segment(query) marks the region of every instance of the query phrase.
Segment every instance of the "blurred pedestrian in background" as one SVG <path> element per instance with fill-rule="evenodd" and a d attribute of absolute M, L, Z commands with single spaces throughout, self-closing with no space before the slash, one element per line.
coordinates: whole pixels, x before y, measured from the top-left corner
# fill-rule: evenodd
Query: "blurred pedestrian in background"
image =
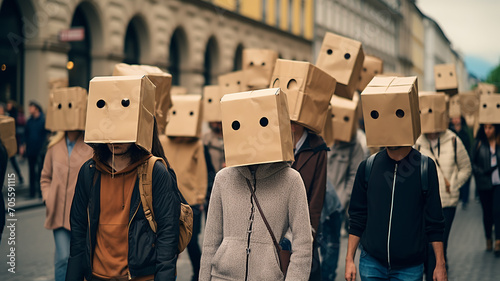
<path fill-rule="evenodd" d="M 21 116 L 23 118 L 19 118 L 22 113 L 18 112 L 15 102 L 10 99 L 5 107 L 1 106 L 5 109 L 0 115 L 6 115 L 11 117 L 15 119 L 16 129 L 16 137 L 18 152 L 22 155 L 24 153 L 20 152 L 22 141 L 22 134 L 23 136 L 25 122 L 24 121 L 24 116 Z M 17 175 L 18 183 L 23 185 L 24 179 L 22 175 L 15 155 L 12 157 L 10 157 L 10 162 L 14 170 Z"/>
<path fill-rule="evenodd" d="M 459 137 L 468 153 L 470 159 L 472 136 L 472 132 L 468 127 L 465 118 L 462 116 L 458 117 L 454 117 L 450 118 L 449 130 L 451 130 Z M 469 178 L 460 189 L 460 194 L 459 198 L 462 203 L 462 209 L 466 209 L 469 201 L 470 193 L 470 188 L 471 176 Z"/>
<path fill-rule="evenodd" d="M 496 257 L 500 257 L 500 176 L 498 166 L 500 162 L 500 124 L 481 124 L 476 136 L 475 142 L 472 147 L 471 159 L 476 183 L 483 212 L 483 223 L 486 240 L 486 251 L 492 251 L 493 247 L 493 229 L 495 229 L 495 241 L 494 252 Z"/>
<path fill-rule="evenodd" d="M 7 151 L 5 147 L 1 141 L 0 142 L 0 185 L 1 183 L 0 190 L 0 208 L 3 212 L 0 216 L 0 241 L 1 243 L 1 239 L 4 228 L 6 223 L 6 219 L 5 204 L 3 192 L 3 184 L 5 180 L 8 157 Z"/>

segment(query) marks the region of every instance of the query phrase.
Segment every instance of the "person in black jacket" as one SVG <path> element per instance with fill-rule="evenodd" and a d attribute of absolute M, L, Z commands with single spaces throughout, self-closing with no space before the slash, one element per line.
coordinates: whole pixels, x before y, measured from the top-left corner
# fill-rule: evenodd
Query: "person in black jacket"
<path fill-rule="evenodd" d="M 500 178 L 498 166 L 500 158 L 500 124 L 482 124 L 479 129 L 474 143 L 472 149 L 471 163 L 483 212 L 483 224 L 487 242 L 486 247 L 486 251 L 492 251 L 492 231 L 494 225 L 495 227 L 495 247 L 494 251 L 496 257 L 500 257 Z"/>
<path fill-rule="evenodd" d="M 471 146 L 471 135 L 472 135 L 464 117 L 460 116 L 461 117 L 454 117 L 450 118 L 449 129 L 456 133 L 462 142 L 468 153 L 470 158 Z M 460 189 L 460 200 L 462 203 L 462 209 L 466 209 L 469 200 L 470 194 L 470 186 L 471 176 Z"/>
<path fill-rule="evenodd" d="M 176 182 L 175 172 L 158 161 L 154 167 L 152 177 L 152 190 L 154 218 L 157 224 L 157 233 L 152 231 L 143 211 L 139 189 L 139 179 L 137 175 L 137 167 L 149 159 L 151 153 L 133 143 L 124 143 L 120 144 L 93 144 L 94 157 L 83 165 L 79 174 L 71 210 L 71 244 L 66 279 L 67 281 L 96 280 L 176 280 L 176 263 L 178 255 L 180 203 Z M 155 120 L 153 134 L 152 154 L 166 160 L 159 140 Z"/>
<path fill-rule="evenodd" d="M 358 169 L 354 184 L 349 210 L 350 224 L 348 246 L 346 261 L 346 280 L 356 280 L 356 268 L 354 262 L 356 248 L 361 242 L 360 274 L 363 280 L 395 280 L 393 278 L 400 280 L 422 280 L 425 249 L 428 241 L 432 243 L 436 256 L 437 263 L 434 273 L 434 280 L 447 280 L 442 242 L 444 230 L 444 219 L 441 207 L 438 185 L 438 179 L 435 163 L 428 158 L 428 190 L 424 192 L 421 185 L 421 154 L 410 146 L 390 147 L 378 153 L 374 159 L 368 182 L 365 178 L 366 160 L 361 163 Z M 384 271 L 383 277 L 377 274 Z"/>

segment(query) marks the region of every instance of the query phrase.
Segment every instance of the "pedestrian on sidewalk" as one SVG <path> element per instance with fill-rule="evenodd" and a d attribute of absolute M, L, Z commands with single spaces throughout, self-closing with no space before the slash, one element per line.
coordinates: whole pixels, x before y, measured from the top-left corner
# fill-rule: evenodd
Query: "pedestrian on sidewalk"
<path fill-rule="evenodd" d="M 305 188 L 299 173 L 290 167 L 290 163 L 293 159 L 293 147 L 285 95 L 278 88 L 258 91 L 230 94 L 223 97 L 221 103 L 223 119 L 225 154 L 227 167 L 216 174 L 204 236 L 200 275 L 200 280 L 286 280 L 308 280 L 312 255 L 312 239 Z M 289 265 L 287 271 L 282 271 L 285 260 L 281 258 L 278 242 L 283 238 L 289 228 L 293 237 L 291 243 L 293 251 L 289 257 Z"/>
<path fill-rule="evenodd" d="M 78 178 L 70 214 L 71 232 L 71 242 L 66 281 L 94 280 L 132 280 L 136 281 L 155 280 L 175 281 L 179 239 L 180 198 L 173 171 L 168 167 L 158 135 L 156 121 L 151 112 L 154 112 L 155 87 L 146 76 L 128 76 L 124 77 L 96 77 L 90 83 L 87 114 L 85 142 L 91 144 L 95 155 L 81 167 Z M 144 184 L 149 184 L 152 200 L 152 208 L 145 213 L 143 199 L 147 200 L 146 192 L 147 188 Z M 148 161 L 154 156 L 162 158 L 167 164 L 167 168 L 159 161 Z M 147 216 L 155 221 L 156 231 L 150 226 Z M 150 183 L 143 181 L 146 177 L 152 179 Z M 144 192 L 138 192 L 141 184 Z M 136 124 L 135 128 L 130 127 L 130 123 Z M 152 171 L 147 169 L 152 164 Z M 143 174 L 149 171 L 153 174 Z M 139 167 L 142 172 L 138 175 Z"/>
<path fill-rule="evenodd" d="M 472 137 L 472 133 L 468 126 L 464 117 L 460 116 L 461 117 L 454 117 L 450 118 L 449 129 L 455 133 L 459 137 L 462 142 L 468 153 L 470 159 Z M 462 203 L 462 208 L 465 210 L 469 201 L 470 193 L 470 188 L 471 176 L 469 178 L 460 189 L 460 194 L 459 198 Z"/>
<path fill-rule="evenodd" d="M 21 148 L 21 143 L 22 145 L 21 138 L 22 132 L 24 129 L 24 125 L 21 121 L 19 117 L 19 113 L 16 106 L 14 101 L 10 100 L 7 104 L 6 108 L 4 108 L 4 113 L 1 114 L 3 115 L 7 114 L 6 115 L 11 117 L 14 118 L 16 127 L 16 139 L 18 150 L 17 152 L 20 153 L 19 149 Z M 18 177 L 18 181 L 20 185 L 24 183 L 24 179 L 21 173 L 17 160 L 16 155 L 15 155 L 11 157 L 10 158 L 10 162 L 14 170 Z"/>
<path fill-rule="evenodd" d="M 493 245 L 493 227 L 495 230 L 495 245 L 494 252 L 496 257 L 500 257 L 500 176 L 498 166 L 500 162 L 500 124 L 481 124 L 472 148 L 472 165 L 476 182 L 476 187 L 478 190 L 483 213 L 483 223 L 486 240 L 486 251 L 492 251 Z"/>

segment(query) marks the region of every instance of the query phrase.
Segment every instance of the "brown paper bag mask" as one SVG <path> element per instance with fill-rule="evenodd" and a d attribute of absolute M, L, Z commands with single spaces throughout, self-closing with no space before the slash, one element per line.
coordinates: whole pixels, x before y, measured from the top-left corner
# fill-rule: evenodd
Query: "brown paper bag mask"
<path fill-rule="evenodd" d="M 171 94 L 172 96 L 179 95 L 186 95 L 188 91 L 186 87 L 176 86 L 172 86 L 171 89 Z"/>
<path fill-rule="evenodd" d="M 156 87 L 155 102 L 155 111 L 154 113 L 157 120 L 158 130 L 160 133 L 164 133 L 167 121 L 167 115 L 169 110 L 172 105 L 171 97 L 170 93 L 172 80 L 172 76 L 164 72 L 159 68 L 155 66 L 143 65 L 130 65 L 123 63 L 115 65 L 113 73 L 113 76 L 142 75 L 146 75 Z"/>
<path fill-rule="evenodd" d="M 244 81 L 246 89 L 250 91 L 253 90 L 264 89 L 269 87 L 273 73 L 276 61 L 278 58 L 278 54 L 276 51 L 268 49 L 244 49 L 242 57 L 242 68 L 245 72 Z"/>
<path fill-rule="evenodd" d="M 56 88 L 51 91 L 49 97 L 49 105 L 47 110 L 47 114 L 45 126 L 47 130 L 56 131 L 66 131 L 85 130 L 85 124 L 87 108 L 87 92 L 84 88 L 78 87 L 71 87 L 69 88 Z"/>
<path fill-rule="evenodd" d="M 336 86 L 336 80 L 328 74 L 308 62 L 302 62 L 279 59 L 276 64 L 272 80 L 272 87 L 276 88 L 280 87 L 286 94 L 289 108 L 290 119 L 300 124 L 316 133 L 320 133 L 323 129 L 326 119 L 328 106 Z"/>
<path fill-rule="evenodd" d="M 478 115 L 479 107 L 479 97 L 475 92 L 471 91 L 472 92 L 461 93 L 458 95 L 459 97 L 461 112 L 465 115 L 474 115 L 474 116 Z"/>
<path fill-rule="evenodd" d="M 363 67 L 360 73 L 359 83 L 357 88 L 359 92 L 362 92 L 364 89 L 373 78 L 374 77 L 383 73 L 383 61 L 380 59 L 376 57 L 366 55 L 363 62 Z"/>
<path fill-rule="evenodd" d="M 6 149 L 9 158 L 14 156 L 17 152 L 16 130 L 15 123 L 15 119 L 11 117 L 5 116 L 0 116 L 0 140 Z"/>
<path fill-rule="evenodd" d="M 434 70 L 434 74 L 436 91 L 444 92 L 448 95 L 452 96 L 458 93 L 458 80 L 456 75 L 455 64 L 441 64 L 439 65 L 435 65 Z"/>
<path fill-rule="evenodd" d="M 236 71 L 225 74 L 218 77 L 218 84 L 220 88 L 222 96 L 227 94 L 238 93 L 246 90 L 244 84 L 244 71 L 240 70 L 241 71 Z"/>
<path fill-rule="evenodd" d="M 362 93 L 361 96 L 367 141 L 367 145 L 372 147 L 409 146 L 413 146 L 421 131 L 420 122 L 417 77 L 387 77 L 375 76 Z"/>
<path fill-rule="evenodd" d="M 492 94 L 490 95 L 484 94 L 480 96 L 479 111 L 479 124 L 500 124 L 500 94 Z"/>
<path fill-rule="evenodd" d="M 444 132 L 448 127 L 449 121 L 449 117 L 447 101 L 447 96 L 443 93 L 423 92 L 419 94 L 420 119 L 421 121 L 421 133 L 427 133 Z"/>
<path fill-rule="evenodd" d="M 492 84 L 484 83 L 478 83 L 476 90 L 476 92 L 478 95 L 487 94 L 493 94 L 497 92 L 496 86 Z"/>
<path fill-rule="evenodd" d="M 335 91 L 335 95 L 351 99 L 359 81 L 359 75 L 363 66 L 364 54 L 361 42 L 327 32 L 325 36 L 315 65 L 333 77 L 337 80 L 337 86 Z"/>
<path fill-rule="evenodd" d="M 112 76 L 108 77 L 95 77 L 90 82 L 88 101 L 85 140 L 86 143 L 134 143 L 147 151 L 151 151 L 154 121 L 155 97 L 156 90 L 154 84 L 145 76 Z"/>
<path fill-rule="evenodd" d="M 68 78 L 53 78 L 49 80 L 49 89 L 52 90 L 58 88 L 67 88 L 68 86 Z"/>
<path fill-rule="evenodd" d="M 449 117 L 452 118 L 457 117 L 461 117 L 462 115 L 461 110 L 460 99 L 459 95 L 455 95 L 451 97 L 448 97 L 448 101 L 449 107 L 448 105 L 449 111 Z"/>
<path fill-rule="evenodd" d="M 334 95 L 331 100 L 331 114 L 329 118 L 332 120 L 332 133 L 333 139 L 345 142 L 350 142 L 355 134 L 357 127 L 357 120 L 356 116 L 357 102 Z"/>
<path fill-rule="evenodd" d="M 279 89 L 267 89 L 249 92 L 245 92 L 225 95 L 221 100 L 222 120 L 225 157 L 227 166 L 238 166 L 294 160 L 291 128 L 286 95 Z"/>
<path fill-rule="evenodd" d="M 186 137 L 201 138 L 201 126 L 203 113 L 202 110 L 202 99 L 201 95 L 183 95 L 181 96 L 172 96 L 173 105 L 170 112 L 170 119 L 166 129 L 166 135 L 173 137 Z"/>
<path fill-rule="evenodd" d="M 327 117 L 325 123 L 324 129 L 322 131 L 319 135 L 323 138 L 327 146 L 329 147 L 333 146 L 333 145 L 335 141 L 333 135 L 333 127 L 332 108 L 331 104 L 330 104 L 327 111 Z"/>
<path fill-rule="evenodd" d="M 219 85 L 210 85 L 203 88 L 203 120 L 207 122 L 221 122 L 222 120 L 220 105 L 220 101 L 222 97 Z"/>

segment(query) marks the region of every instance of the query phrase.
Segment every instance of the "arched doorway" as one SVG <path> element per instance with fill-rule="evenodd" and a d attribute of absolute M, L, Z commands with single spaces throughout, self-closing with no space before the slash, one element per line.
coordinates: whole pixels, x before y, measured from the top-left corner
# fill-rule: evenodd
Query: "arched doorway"
<path fill-rule="evenodd" d="M 9 100 L 13 100 L 22 105 L 24 101 L 23 80 L 24 82 L 24 43 L 25 41 L 23 31 L 22 15 L 16 1 L 12 0 L 4 0 L 0 8 L 0 102 L 5 102 Z"/>
<path fill-rule="evenodd" d="M 125 37 L 124 48 L 124 57 L 123 62 L 129 64 L 139 64 L 140 58 L 140 49 L 138 33 L 137 29 L 132 20 L 131 20 L 127 28 Z"/>
<path fill-rule="evenodd" d="M 234 64 L 233 71 L 241 70 L 242 68 L 242 55 L 244 47 L 242 44 L 239 44 L 236 49 L 234 59 Z"/>
<path fill-rule="evenodd" d="M 70 50 L 68 53 L 68 61 L 67 65 L 69 86 L 79 86 L 88 89 L 89 82 L 91 77 L 91 48 L 92 46 L 90 28 L 88 20 L 81 3 L 75 10 L 71 24 L 71 28 L 81 27 L 84 28 L 84 39 L 81 41 L 74 41 L 70 42 Z"/>
<path fill-rule="evenodd" d="M 216 75 L 216 71 L 218 67 L 219 54 L 218 50 L 218 46 L 215 36 L 211 36 L 208 41 L 205 52 L 204 69 L 204 75 L 205 85 L 217 84 L 216 81 L 217 77 Z"/>
<path fill-rule="evenodd" d="M 185 54 L 188 50 L 186 35 L 183 29 L 179 27 L 174 32 L 172 36 L 169 48 L 169 65 L 168 70 L 172 77 L 172 84 L 176 86 L 180 86 L 181 66 L 184 61 Z"/>

